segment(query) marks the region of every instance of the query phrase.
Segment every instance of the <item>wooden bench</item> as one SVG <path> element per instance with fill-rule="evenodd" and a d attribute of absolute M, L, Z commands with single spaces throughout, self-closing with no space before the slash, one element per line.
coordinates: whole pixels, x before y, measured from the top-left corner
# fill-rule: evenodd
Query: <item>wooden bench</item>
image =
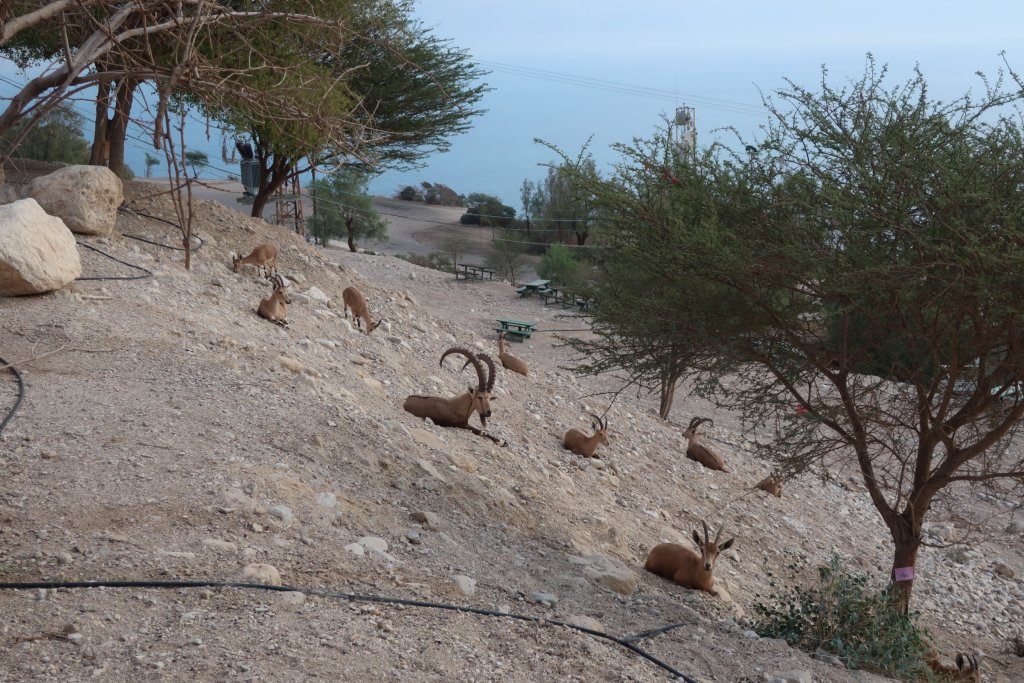
<path fill-rule="evenodd" d="M 471 264 L 460 263 L 456 264 L 455 271 L 456 279 L 469 279 L 484 280 L 484 275 L 488 275 L 488 279 L 493 279 L 494 274 L 494 270 L 483 266 L 479 266 Z"/>

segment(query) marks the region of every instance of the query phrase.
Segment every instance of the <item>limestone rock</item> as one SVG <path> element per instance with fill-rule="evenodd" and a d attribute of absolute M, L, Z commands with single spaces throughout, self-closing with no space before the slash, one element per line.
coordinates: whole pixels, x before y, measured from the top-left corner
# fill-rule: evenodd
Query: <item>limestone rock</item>
<path fill-rule="evenodd" d="M 114 234 L 118 208 L 124 200 L 123 184 L 116 174 L 104 167 L 80 165 L 71 165 L 35 179 L 28 186 L 25 195 L 34 198 L 47 213 L 61 218 L 72 232 L 91 235 L 109 235 Z"/>
<path fill-rule="evenodd" d="M 81 274 L 81 264 L 73 235 L 60 219 L 46 214 L 34 199 L 27 199 L 0 206 L 0 296 L 15 296 L 40 293 L 59 289 L 71 282 Z"/>
<path fill-rule="evenodd" d="M 243 568 L 241 573 L 243 580 L 248 581 L 278 586 L 282 585 L 281 577 L 278 570 L 273 565 L 260 563 L 254 563 L 248 565 Z"/>

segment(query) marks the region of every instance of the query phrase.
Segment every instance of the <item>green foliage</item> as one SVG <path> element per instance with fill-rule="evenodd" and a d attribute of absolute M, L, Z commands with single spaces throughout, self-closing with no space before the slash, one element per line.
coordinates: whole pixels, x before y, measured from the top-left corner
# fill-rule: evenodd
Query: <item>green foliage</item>
<path fill-rule="evenodd" d="M 440 183 L 430 183 L 425 181 L 420 184 L 423 188 L 423 201 L 430 205 L 451 206 L 461 206 L 465 204 L 465 199 L 451 188 Z"/>
<path fill-rule="evenodd" d="M 579 289 L 584 281 L 581 265 L 575 256 L 574 252 L 566 246 L 556 244 L 549 247 L 536 268 L 537 274 L 541 277 L 561 286 L 572 289 Z"/>
<path fill-rule="evenodd" d="M 160 160 L 156 157 L 146 152 L 145 157 L 145 162 L 146 170 L 145 177 L 149 178 L 152 174 L 152 168 L 160 164 Z"/>
<path fill-rule="evenodd" d="M 208 155 L 204 152 L 200 151 L 186 151 L 184 156 L 186 164 L 192 167 L 193 173 L 193 177 L 198 177 L 199 169 L 206 167 L 209 163 Z"/>
<path fill-rule="evenodd" d="M 43 161 L 84 164 L 89 162 L 89 146 L 82 134 L 83 117 L 69 108 L 57 107 L 40 119 L 38 123 L 26 130 L 27 123 L 16 126 L 7 132 L 0 141 L 0 147 L 7 155 Z M 17 141 L 17 147 L 12 147 Z"/>
<path fill-rule="evenodd" d="M 835 558 L 827 565 L 818 568 L 818 583 L 808 588 L 794 587 L 782 593 L 771 595 L 767 602 L 754 602 L 754 630 L 763 637 L 784 639 L 788 644 L 810 653 L 824 651 L 842 659 L 850 669 L 864 669 L 904 679 L 914 679 L 928 670 L 924 659 L 930 649 L 927 632 L 915 625 L 912 616 L 892 610 L 892 594 L 885 588 L 873 585 L 867 577 L 851 573 Z"/>
<path fill-rule="evenodd" d="M 515 218 L 516 212 L 514 208 L 500 203 L 493 203 L 489 200 L 483 203 L 473 204 L 469 199 L 475 196 L 480 197 L 487 197 L 474 192 L 467 199 L 468 207 L 466 212 L 460 219 L 461 223 L 467 225 L 478 225 L 486 227 L 499 227 L 506 228 L 510 226 Z"/>
<path fill-rule="evenodd" d="M 460 256 L 467 250 L 469 243 L 468 239 L 460 234 L 456 233 L 444 238 L 441 245 L 442 251 L 447 257 L 453 269 L 455 264 L 460 262 Z"/>
<path fill-rule="evenodd" d="M 397 193 L 396 197 L 401 200 L 406 201 L 411 201 L 424 202 L 424 195 L 420 190 L 413 186 L 409 185 L 404 187 Z"/>
<path fill-rule="evenodd" d="M 345 238 L 351 251 L 356 251 L 356 240 L 382 240 L 387 238 L 387 224 L 374 208 L 372 198 L 367 194 L 368 176 L 359 169 L 352 167 L 342 167 L 325 179 L 319 179 L 311 185 L 311 189 L 314 199 L 315 210 L 308 223 L 310 232 L 325 245 L 330 238 Z"/>
<path fill-rule="evenodd" d="M 433 252 L 426 256 L 416 254 L 400 255 L 395 255 L 399 258 L 419 266 L 430 268 L 440 271 L 450 273 L 453 271 L 453 264 L 448 255 L 442 252 Z"/>

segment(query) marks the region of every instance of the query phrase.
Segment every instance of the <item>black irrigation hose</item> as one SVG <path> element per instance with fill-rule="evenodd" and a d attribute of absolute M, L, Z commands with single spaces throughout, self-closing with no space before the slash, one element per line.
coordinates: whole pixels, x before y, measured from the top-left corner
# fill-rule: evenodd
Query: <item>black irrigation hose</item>
<path fill-rule="evenodd" d="M 14 404 L 6 416 L 0 424 L 0 434 L 1 434 L 18 409 L 25 395 L 25 385 L 21 374 L 17 367 L 12 364 L 8 364 L 6 360 L 0 357 L 0 364 L 2 364 L 13 373 L 18 385 L 18 395 Z"/>
<path fill-rule="evenodd" d="M 94 251 L 116 262 L 134 269 L 143 271 L 144 275 L 126 276 L 97 276 L 79 277 L 74 281 L 116 280 L 134 280 L 152 277 L 153 273 L 145 268 L 127 262 L 119 259 L 95 247 L 85 243 L 75 241 L 79 245 Z"/>
<path fill-rule="evenodd" d="M 182 226 L 164 218 L 148 214 L 126 204 L 122 204 L 117 210 L 128 214 L 128 212 L 154 220 L 163 222 L 176 228 L 180 231 Z M 144 242 L 168 249 L 181 251 L 185 251 L 185 247 L 176 247 L 133 235 L 123 234 L 124 237 Z M 204 242 L 200 236 L 194 234 L 190 236 L 199 241 L 199 245 L 190 250 L 194 253 L 200 250 Z"/>
<path fill-rule="evenodd" d="M 138 581 L 103 580 L 99 581 L 41 582 L 0 582 L 0 590 L 20 590 L 70 588 L 226 588 L 265 590 L 279 592 L 296 592 L 323 597 L 358 602 L 368 602 L 440 609 L 486 616 L 501 617 L 536 623 L 557 625 L 611 641 L 648 660 L 677 678 L 689 683 L 698 683 L 697 680 L 682 673 L 631 643 L 606 633 L 564 622 L 538 617 L 449 604 L 371 595 L 363 595 L 309 588 L 254 583 L 210 580 L 206 581 L 154 581 L 148 580 Z"/>

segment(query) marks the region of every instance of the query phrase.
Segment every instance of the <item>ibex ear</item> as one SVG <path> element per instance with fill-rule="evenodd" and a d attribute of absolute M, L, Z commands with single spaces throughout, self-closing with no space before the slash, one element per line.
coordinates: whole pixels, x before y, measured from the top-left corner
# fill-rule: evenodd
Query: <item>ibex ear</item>
<path fill-rule="evenodd" d="M 733 538 L 734 539 L 730 539 L 724 543 L 719 546 L 719 551 L 723 551 L 729 548 L 733 545 L 735 539 Z"/>
<path fill-rule="evenodd" d="M 699 550 L 702 546 L 702 542 L 698 533 L 695 529 L 692 534 L 692 537 L 694 541 Z"/>

